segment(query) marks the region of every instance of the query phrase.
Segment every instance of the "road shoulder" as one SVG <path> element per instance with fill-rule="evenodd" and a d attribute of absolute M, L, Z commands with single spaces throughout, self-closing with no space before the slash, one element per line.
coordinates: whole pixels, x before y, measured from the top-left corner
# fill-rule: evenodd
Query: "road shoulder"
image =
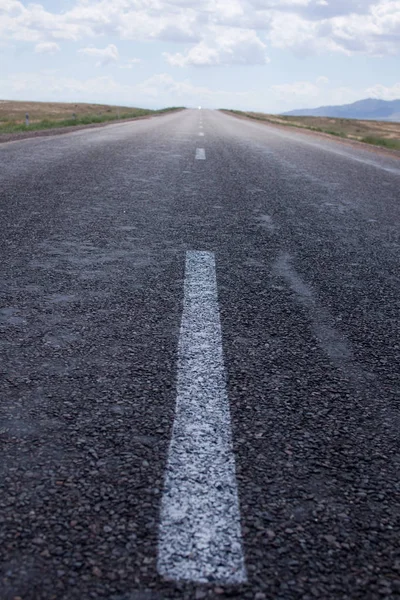
<path fill-rule="evenodd" d="M 360 149 L 369 151 L 374 154 L 393 157 L 400 160 L 400 151 L 386 148 L 347 138 L 343 138 L 329 134 L 330 133 L 319 132 L 304 128 L 298 127 L 294 125 L 289 126 L 277 124 L 270 121 L 264 121 L 252 118 L 245 115 L 240 115 L 232 113 L 228 111 L 221 110 L 220 112 L 238 119 L 248 121 L 262 125 L 270 126 L 270 127 L 288 132 L 289 130 L 303 135 L 325 139 L 343 145 L 352 147 L 356 149 Z"/>

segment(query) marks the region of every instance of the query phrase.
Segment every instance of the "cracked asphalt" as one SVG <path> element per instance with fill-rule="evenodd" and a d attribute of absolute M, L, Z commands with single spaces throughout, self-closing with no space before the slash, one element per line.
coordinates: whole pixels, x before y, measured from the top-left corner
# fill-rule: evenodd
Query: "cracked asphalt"
<path fill-rule="evenodd" d="M 370 149 L 241 119 L 214 111 L 189 110 L 157 118 L 0 145 L 0 403 L 0 600 L 195 600 L 234 597 L 245 600 L 390 600 L 400 597 L 399 507 L 400 221 L 400 159 Z M 166 581 L 157 572 L 157 547 L 160 507 L 175 410 L 178 343 L 183 306 L 185 254 L 192 249 L 214 253 L 243 542 L 248 582 L 237 586 Z M 205 160 L 196 160 L 196 148 L 205 148 Z M 198 135 L 200 114 L 203 120 L 203 138 Z"/>

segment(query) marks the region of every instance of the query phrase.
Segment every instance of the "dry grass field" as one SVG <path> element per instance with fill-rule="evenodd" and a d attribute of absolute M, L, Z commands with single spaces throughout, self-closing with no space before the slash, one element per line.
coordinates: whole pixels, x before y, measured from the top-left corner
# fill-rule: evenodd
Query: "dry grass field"
<path fill-rule="evenodd" d="M 157 111 L 146 109 L 98 104 L 45 102 L 31 102 L 0 100 L 0 133 L 10 133 L 26 131 L 25 116 L 28 112 L 30 121 L 29 130 L 36 130 L 67 126 L 82 125 L 105 122 L 118 119 L 137 118 L 143 116 L 161 113 L 170 110 L 174 110 L 174 108 Z"/>
<path fill-rule="evenodd" d="M 393 149 L 400 150 L 400 123 L 393 122 L 362 120 L 304 116 L 300 117 L 267 114 L 255 112 L 227 111 L 232 113 L 267 122 L 325 133 L 345 138 L 368 143 Z"/>

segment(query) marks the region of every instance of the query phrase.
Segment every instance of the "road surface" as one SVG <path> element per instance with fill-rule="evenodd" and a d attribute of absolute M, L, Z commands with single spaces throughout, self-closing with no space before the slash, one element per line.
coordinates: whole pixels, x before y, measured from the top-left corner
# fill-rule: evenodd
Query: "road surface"
<path fill-rule="evenodd" d="M 190 110 L 157 118 L 0 145 L 1 293 L 0 324 L 1 371 L 0 592 L 1 600 L 195 600 L 230 597 L 259 600 L 330 599 L 392 599 L 400 595 L 399 516 L 399 387 L 400 159 L 323 137 L 261 124 L 212 111 Z"/>

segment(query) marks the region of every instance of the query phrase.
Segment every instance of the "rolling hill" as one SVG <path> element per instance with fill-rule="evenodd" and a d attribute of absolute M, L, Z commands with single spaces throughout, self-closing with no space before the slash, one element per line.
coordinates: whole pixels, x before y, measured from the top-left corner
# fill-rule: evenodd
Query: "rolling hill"
<path fill-rule="evenodd" d="M 350 104 L 335 106 L 324 106 L 313 109 L 300 109 L 284 113 L 284 115 L 291 116 L 308 116 L 325 117 L 342 118 L 366 120 L 380 120 L 400 122 L 400 99 L 391 101 L 382 100 L 369 98 Z"/>

